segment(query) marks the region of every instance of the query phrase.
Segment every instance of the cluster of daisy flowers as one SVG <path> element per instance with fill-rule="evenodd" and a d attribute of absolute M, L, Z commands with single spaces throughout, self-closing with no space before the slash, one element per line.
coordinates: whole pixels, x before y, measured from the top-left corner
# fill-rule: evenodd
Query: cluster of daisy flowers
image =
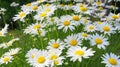
<path fill-rule="evenodd" d="M 76 2 L 67 4 L 63 3 L 59 3 L 59 0 L 58 1 L 54 0 L 49 1 L 45 0 L 37 0 L 37 1 L 26 4 L 22 6 L 21 7 L 21 11 L 13 17 L 13 20 L 16 21 L 22 21 L 25 26 L 28 26 L 24 29 L 24 33 L 28 35 L 32 35 L 34 40 L 35 37 L 36 39 L 36 35 L 39 36 L 40 39 L 45 38 L 49 38 L 47 45 L 48 46 L 44 48 L 46 49 L 43 49 L 44 45 L 42 44 L 40 45 L 42 45 L 41 49 L 33 48 L 32 48 L 27 52 L 25 57 L 26 57 L 29 64 L 34 67 L 52 67 L 65 64 L 65 59 L 66 61 L 68 57 L 69 59 L 69 60 L 73 62 L 77 61 L 81 63 L 84 59 L 89 59 L 90 57 L 94 57 L 95 53 L 97 53 L 93 47 L 95 47 L 98 49 L 102 50 L 106 50 L 107 46 L 110 46 L 109 38 L 112 34 L 119 33 L 120 29 L 120 14 L 111 13 L 111 11 L 109 15 L 106 15 L 107 9 L 117 9 L 116 6 L 111 5 L 107 5 L 104 3 L 100 1 L 97 1 L 87 0 L 87 3 L 81 3 L 84 1 L 80 0 L 76 0 L 74 1 Z M 100 63 L 104 63 L 106 67 L 119 67 L 120 65 L 120 56 L 117 55 L 113 53 L 108 53 L 101 55 L 102 62 Z M 0 61 L 1 64 L 9 62 L 11 62 L 12 58 L 10 50 L 7 59 L 5 57 L 7 56 L 6 53 L 2 57 Z M 20 40 L 17 38 L 12 40 L 7 43 L 4 43 L 0 45 L 0 48 L 6 48 L 13 45 L 12 44 L 12 43 L 17 40 Z M 5 33 L 8 26 L 9 25 L 5 25 L 4 30 L 3 28 L 0 32 L 0 36 L 4 36 Z M 51 34 L 52 34 L 53 31 L 57 31 L 56 32 L 55 34 L 59 36 L 55 39 L 50 39 L 52 38 L 48 35 Z M 83 42 L 86 41 L 87 41 L 91 47 L 85 46 Z M 65 38 L 61 39 L 62 35 L 65 35 Z M 16 52 L 12 54 L 16 54 L 19 50 Z M 70 0 L 65 0 L 66 2 Z M 58 34 L 62 33 L 63 34 L 61 35 Z M 52 4 L 50 3 L 53 2 Z"/>
<path fill-rule="evenodd" d="M 10 49 L 7 53 L 6 51 L 2 56 L 0 55 L 1 56 L 0 59 L 0 65 L 4 64 L 8 64 L 10 61 L 11 63 L 14 58 L 14 55 L 18 54 L 18 53 L 20 50 L 20 48 L 14 48 Z M 10 42 L 5 42 L 0 44 L 0 49 L 5 49 L 9 48 L 11 45 L 12 47 L 14 42 L 19 40 L 19 38 L 15 38 L 9 41 Z M 9 25 L 7 24 L 5 24 L 5 26 L 0 32 L 0 37 L 6 37 L 7 30 Z M 2 52 L 4 50 L 0 51 Z"/>

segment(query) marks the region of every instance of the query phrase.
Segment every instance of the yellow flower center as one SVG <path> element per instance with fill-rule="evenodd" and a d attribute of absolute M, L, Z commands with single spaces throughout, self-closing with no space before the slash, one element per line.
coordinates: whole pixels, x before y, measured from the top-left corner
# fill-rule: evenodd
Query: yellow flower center
<path fill-rule="evenodd" d="M 65 4 L 61 4 L 61 7 L 65 6 L 63 5 Z"/>
<path fill-rule="evenodd" d="M 43 2 L 43 0 L 38 0 L 39 3 Z"/>
<path fill-rule="evenodd" d="M 75 55 L 82 56 L 84 55 L 84 51 L 82 50 L 76 50 L 75 53 Z"/>
<path fill-rule="evenodd" d="M 73 6 L 71 5 L 73 4 L 68 4 L 69 7 Z"/>
<path fill-rule="evenodd" d="M 5 62 L 7 62 L 11 59 L 9 57 L 5 57 L 3 60 Z"/>
<path fill-rule="evenodd" d="M 117 15 L 113 15 L 112 18 L 114 19 L 118 19 L 120 17 Z"/>
<path fill-rule="evenodd" d="M 109 30 L 110 32 L 110 27 L 109 26 L 105 26 L 104 25 L 103 30 L 108 32 Z"/>
<path fill-rule="evenodd" d="M 84 12 L 88 10 L 88 8 L 84 6 L 79 8 L 81 9 L 80 10 Z"/>
<path fill-rule="evenodd" d="M 96 45 L 97 44 L 102 44 L 103 41 L 101 40 L 103 39 L 97 38 L 95 40 Z"/>
<path fill-rule="evenodd" d="M 76 41 L 78 40 L 72 39 L 70 42 L 71 47 L 72 46 L 76 46 L 78 42 Z"/>
<path fill-rule="evenodd" d="M 54 62 L 55 65 L 58 65 L 59 63 L 58 59 L 57 61 L 56 59 Z"/>
<path fill-rule="evenodd" d="M 46 5 L 45 3 L 45 6 L 49 6 L 51 5 L 47 3 Z"/>
<path fill-rule="evenodd" d="M 88 28 L 91 30 L 95 29 L 94 28 L 93 24 L 92 26 L 91 24 Z"/>
<path fill-rule="evenodd" d="M 56 55 L 52 55 L 50 58 L 50 60 L 54 60 L 58 58 L 58 56 Z"/>
<path fill-rule="evenodd" d="M 82 34 L 83 37 L 87 37 L 89 35 L 85 33 Z"/>
<path fill-rule="evenodd" d="M 44 12 L 40 14 L 40 17 L 46 17 L 48 15 L 46 14 L 48 13 Z"/>
<path fill-rule="evenodd" d="M 97 5 L 100 5 L 102 3 L 100 2 L 96 2 Z"/>
<path fill-rule="evenodd" d="M 80 20 L 79 16 L 76 15 L 72 17 L 73 20 L 78 21 Z"/>
<path fill-rule="evenodd" d="M 103 7 L 99 7 L 98 10 L 103 10 Z"/>
<path fill-rule="evenodd" d="M 63 22 L 64 26 L 69 26 L 70 25 L 70 21 L 68 20 L 66 20 Z"/>
<path fill-rule="evenodd" d="M 6 43 L 7 46 L 11 46 L 11 44 L 10 43 Z"/>
<path fill-rule="evenodd" d="M 58 48 L 59 46 L 59 44 L 57 43 L 55 43 L 53 44 L 52 45 L 53 48 Z"/>
<path fill-rule="evenodd" d="M 110 64 L 115 65 L 117 65 L 117 60 L 113 58 L 111 58 L 108 60 Z"/>
<path fill-rule="evenodd" d="M 41 64 L 42 63 L 44 63 L 46 59 L 45 58 L 44 56 L 39 56 L 37 60 L 37 62 Z"/>
<path fill-rule="evenodd" d="M 31 3 L 29 3 L 25 5 L 29 7 L 30 5 L 31 7 Z"/>
<path fill-rule="evenodd" d="M 38 9 L 38 6 L 32 6 L 34 7 L 31 9 L 36 10 Z"/>
<path fill-rule="evenodd" d="M 46 13 L 47 11 L 47 13 L 51 11 L 50 7 L 49 9 L 48 7 L 45 11 Z"/>
<path fill-rule="evenodd" d="M 2 32 L 0 32 L 0 36 L 2 36 Z"/>
<path fill-rule="evenodd" d="M 26 14 L 23 12 L 21 12 L 19 16 L 20 16 L 20 18 L 24 17 Z"/>
<path fill-rule="evenodd" d="M 100 21 L 98 21 L 98 24 L 102 24 L 102 22 Z"/>
<path fill-rule="evenodd" d="M 86 23 L 89 21 L 85 18 L 83 18 L 83 21 Z"/>
<path fill-rule="evenodd" d="M 40 24 L 37 24 L 32 27 L 35 29 L 37 29 L 41 28 Z"/>

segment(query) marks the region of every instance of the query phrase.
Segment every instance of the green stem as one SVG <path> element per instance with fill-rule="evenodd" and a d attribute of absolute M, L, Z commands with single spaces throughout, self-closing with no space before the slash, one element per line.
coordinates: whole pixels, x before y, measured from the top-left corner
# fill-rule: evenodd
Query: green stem
<path fill-rule="evenodd" d="M 6 23 L 5 18 L 3 14 L 2 13 L 2 18 L 5 25 Z"/>

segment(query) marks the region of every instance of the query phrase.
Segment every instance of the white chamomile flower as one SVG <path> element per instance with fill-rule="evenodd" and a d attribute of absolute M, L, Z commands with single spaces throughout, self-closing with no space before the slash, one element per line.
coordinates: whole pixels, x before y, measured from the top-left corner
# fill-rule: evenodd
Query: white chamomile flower
<path fill-rule="evenodd" d="M 14 22 L 15 21 L 19 20 L 24 22 L 24 18 L 30 13 L 27 11 L 20 11 L 22 12 L 18 12 L 20 13 L 14 16 L 16 17 L 13 17 Z"/>
<path fill-rule="evenodd" d="M 37 13 L 34 17 L 34 19 L 42 21 L 45 20 L 43 19 L 50 16 L 55 13 L 53 12 L 57 9 L 56 8 L 54 5 L 50 5 L 46 6 L 47 5 L 41 5 L 43 6 L 39 6 L 37 12 Z"/>
<path fill-rule="evenodd" d="M 59 39 L 55 40 L 54 39 L 50 40 L 48 44 L 50 46 L 47 46 L 47 49 L 52 50 L 50 49 L 59 50 L 63 50 L 64 48 L 64 43 Z"/>
<path fill-rule="evenodd" d="M 101 35 L 95 34 L 97 35 L 92 35 L 90 39 L 90 42 L 92 46 L 97 45 L 97 46 L 100 50 L 101 48 L 105 49 L 105 47 L 109 45 L 108 38 L 106 38 Z"/>
<path fill-rule="evenodd" d="M 30 3 L 28 3 L 26 4 L 22 6 L 21 5 L 21 9 L 24 13 L 24 11 L 30 12 L 32 9 L 32 4 Z"/>
<path fill-rule="evenodd" d="M 84 25 L 90 24 L 91 22 L 89 19 L 91 18 L 87 17 L 82 17 L 80 22 Z"/>
<path fill-rule="evenodd" d="M 70 60 L 74 62 L 78 60 L 80 63 L 82 60 L 82 58 L 89 58 L 89 57 L 94 55 L 95 51 L 94 51 L 90 48 L 91 49 L 87 49 L 87 47 L 80 47 L 76 46 L 78 47 L 73 47 L 69 48 L 67 53 L 67 57 L 71 57 L 71 59 Z"/>
<path fill-rule="evenodd" d="M 41 3 L 46 1 L 48 0 L 37 0 L 38 3 Z"/>
<path fill-rule="evenodd" d="M 4 15 L 7 10 L 4 8 L 0 8 L 0 14 L 3 14 Z"/>
<path fill-rule="evenodd" d="M 49 66 L 50 61 L 49 60 L 48 56 L 48 52 L 43 50 L 44 51 L 39 50 L 37 54 L 35 56 L 32 63 L 30 64 L 33 65 L 35 67 L 44 67 Z"/>
<path fill-rule="evenodd" d="M 108 17 L 112 20 L 116 20 L 114 21 L 118 20 L 117 21 L 119 20 L 120 22 L 120 14 L 116 14 L 110 13 Z"/>
<path fill-rule="evenodd" d="M 60 51 L 62 50 L 49 50 L 48 54 L 50 62 L 50 66 L 52 67 L 57 65 L 61 65 L 63 63 L 62 59 L 63 61 L 64 57 L 60 56 L 62 52 Z"/>
<path fill-rule="evenodd" d="M 15 38 L 11 40 L 8 42 L 4 44 L 6 45 L 2 48 L 7 48 L 13 45 L 14 42 L 19 40 L 19 38 Z"/>
<path fill-rule="evenodd" d="M 110 24 L 103 22 L 105 23 L 103 23 L 99 26 L 100 32 L 104 32 L 102 33 L 107 34 L 109 35 L 115 33 L 115 28 Z"/>
<path fill-rule="evenodd" d="M 106 67 L 120 67 L 120 56 L 114 55 L 116 54 L 111 53 L 109 54 L 107 53 L 103 55 L 102 58 L 102 62 L 100 63 L 104 63 Z"/>
<path fill-rule="evenodd" d="M 31 49 L 27 52 L 26 56 L 28 63 L 32 63 L 34 58 L 35 58 L 35 55 L 40 51 L 38 49 L 34 48 L 32 49 Z"/>
<path fill-rule="evenodd" d="M 1 45 L 2 47 L 0 48 L 7 48 L 13 45 L 13 41 L 14 42 L 19 40 L 19 38 L 16 38 L 9 41 L 10 42 L 2 43 Z"/>
<path fill-rule="evenodd" d="M 91 5 L 100 6 L 104 6 L 104 3 L 100 2 L 101 1 L 97 1 L 93 4 Z"/>
<path fill-rule="evenodd" d="M 7 63 L 12 62 L 13 58 L 13 57 L 9 55 L 7 56 L 2 56 L 0 59 L 0 64 L 9 64 Z"/>
<path fill-rule="evenodd" d="M 20 48 L 16 48 L 14 49 L 10 49 L 8 53 L 7 51 L 4 55 L 8 56 L 8 55 L 12 56 L 16 54 L 20 51 Z"/>
<path fill-rule="evenodd" d="M 71 17 L 73 24 L 74 22 L 76 27 L 77 26 L 81 24 L 80 20 L 81 22 L 81 15 L 72 15 Z"/>
<path fill-rule="evenodd" d="M 78 34 L 80 38 L 87 40 L 90 39 L 90 35 L 87 33 L 83 32 Z"/>
<path fill-rule="evenodd" d="M 9 5 L 12 7 L 20 6 L 19 5 L 19 3 L 13 2 Z"/>
<path fill-rule="evenodd" d="M 55 23 L 59 20 L 58 17 L 47 17 L 47 21 L 48 25 L 52 25 L 57 24 Z"/>
<path fill-rule="evenodd" d="M 66 47 L 75 47 L 79 45 L 81 45 L 81 39 L 80 41 L 81 38 L 77 35 L 79 34 L 73 34 L 68 36 L 67 36 L 65 40 L 64 38 L 64 41 L 66 45 Z"/>
<path fill-rule="evenodd" d="M 94 32 L 98 29 L 97 28 L 95 24 L 87 24 L 84 29 L 85 31 L 90 32 Z"/>
<path fill-rule="evenodd" d="M 1 30 L 0 31 L 0 36 L 6 36 L 5 33 L 6 35 L 7 31 L 9 25 L 7 24 L 5 24 L 5 27 Z"/>
<path fill-rule="evenodd" d="M 91 14 L 91 11 L 89 9 L 88 5 L 87 5 L 80 3 L 78 4 L 74 6 L 73 5 L 73 10 L 77 12 L 78 13 Z"/>
<path fill-rule="evenodd" d="M 28 34 L 37 35 L 45 36 L 46 32 L 45 29 L 43 29 L 45 26 L 45 24 L 41 23 L 37 23 L 33 24 L 27 27 L 24 31 L 24 33 Z"/>
<path fill-rule="evenodd" d="M 116 22 L 114 25 L 117 31 L 118 30 L 120 33 L 120 22 Z"/>
<path fill-rule="evenodd" d="M 57 25 L 58 25 L 58 29 L 63 29 L 64 32 L 67 32 L 68 30 L 68 29 L 72 31 L 75 29 L 74 25 L 76 24 L 72 22 L 71 21 L 70 16 L 68 15 L 64 16 L 61 16 L 61 17 Z"/>

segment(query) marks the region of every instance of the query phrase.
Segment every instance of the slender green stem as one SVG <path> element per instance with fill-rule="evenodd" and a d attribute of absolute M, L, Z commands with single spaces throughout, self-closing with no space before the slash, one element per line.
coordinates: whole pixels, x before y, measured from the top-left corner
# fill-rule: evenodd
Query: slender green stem
<path fill-rule="evenodd" d="M 6 24 L 5 17 L 2 13 L 2 17 L 4 24 Z"/>

